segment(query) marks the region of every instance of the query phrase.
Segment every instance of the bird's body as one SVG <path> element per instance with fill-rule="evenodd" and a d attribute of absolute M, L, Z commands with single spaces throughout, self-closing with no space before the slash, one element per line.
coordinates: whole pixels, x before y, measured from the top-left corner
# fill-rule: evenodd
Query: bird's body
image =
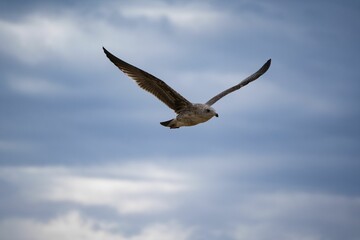
<path fill-rule="evenodd" d="M 209 120 L 214 116 L 218 117 L 218 115 L 213 108 L 205 104 L 196 103 L 198 104 L 193 104 L 179 112 L 179 113 L 175 118 L 168 121 L 162 122 L 160 123 L 164 126 L 172 128 L 178 128 L 184 126 L 192 126 L 205 122 Z"/>
<path fill-rule="evenodd" d="M 104 48 L 103 49 L 107 56 L 117 67 L 131 78 L 137 82 L 140 87 L 156 96 L 160 100 L 177 113 L 176 118 L 167 121 L 161 122 L 161 125 L 171 128 L 171 129 L 186 126 L 191 126 L 208 121 L 214 116 L 218 117 L 218 113 L 210 106 L 229 93 L 237 90 L 258 78 L 267 71 L 271 63 L 271 59 L 268 60 L 259 70 L 242 81 L 238 84 L 220 93 L 212 98 L 204 104 L 198 103 L 195 104 L 190 102 L 169 86 L 166 83 L 152 75 L 120 59 L 113 55 Z"/>

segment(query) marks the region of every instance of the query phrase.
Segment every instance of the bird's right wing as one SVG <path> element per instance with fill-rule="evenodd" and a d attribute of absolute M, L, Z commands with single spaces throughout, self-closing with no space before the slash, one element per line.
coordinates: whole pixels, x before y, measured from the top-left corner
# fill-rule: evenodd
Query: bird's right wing
<path fill-rule="evenodd" d="M 232 92 L 237 90 L 251 82 L 257 79 L 266 72 L 269 68 L 271 64 L 271 59 L 269 59 L 259 70 L 242 81 L 238 84 L 220 93 L 209 100 L 206 104 L 210 106 L 212 105 L 223 97 L 227 95 Z"/>
<path fill-rule="evenodd" d="M 112 62 L 123 72 L 131 78 L 136 81 L 139 86 L 145 90 L 151 93 L 173 110 L 178 113 L 183 109 L 191 105 L 191 103 L 177 92 L 161 80 L 150 74 L 122 60 L 113 55 L 103 47 L 105 53 L 111 62 Z"/>

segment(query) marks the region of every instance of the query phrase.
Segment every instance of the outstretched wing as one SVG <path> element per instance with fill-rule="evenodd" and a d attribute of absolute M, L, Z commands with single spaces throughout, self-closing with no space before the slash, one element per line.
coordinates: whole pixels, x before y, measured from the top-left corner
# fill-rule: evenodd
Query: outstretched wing
<path fill-rule="evenodd" d="M 212 105 L 223 97 L 227 95 L 232 92 L 237 90 L 251 82 L 257 79 L 266 72 L 269 68 L 271 64 L 271 59 L 269 59 L 259 70 L 242 81 L 238 84 L 220 93 L 209 100 L 209 101 L 205 103 L 210 106 Z"/>
<path fill-rule="evenodd" d="M 173 110 L 178 113 L 183 109 L 192 104 L 177 92 L 161 80 L 150 74 L 130 64 L 129 64 L 113 55 L 103 47 L 104 52 L 110 60 L 112 62 L 123 72 L 131 78 L 136 81 L 139 86 L 145 90 L 151 93 Z"/>

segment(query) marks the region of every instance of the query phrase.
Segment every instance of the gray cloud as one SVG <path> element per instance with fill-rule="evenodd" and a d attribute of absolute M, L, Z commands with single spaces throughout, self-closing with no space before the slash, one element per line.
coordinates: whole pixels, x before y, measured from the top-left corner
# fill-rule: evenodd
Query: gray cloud
<path fill-rule="evenodd" d="M 1 233 L 21 239 L 25 236 L 8 230 L 21 225 L 34 239 L 49 234 L 54 237 L 65 229 L 73 229 L 66 234 L 74 238 L 79 232 L 91 232 L 88 237 L 95 237 L 97 231 L 110 235 L 134 237 L 143 233 L 146 240 L 153 235 L 146 230 L 151 226 L 164 226 L 159 233 L 170 239 L 178 230 L 183 232 L 184 239 L 188 239 L 209 237 L 211 239 L 242 239 L 247 238 L 262 239 L 267 236 L 305 238 L 322 238 L 337 239 L 344 234 L 350 237 L 358 235 L 357 226 L 357 212 L 359 208 L 359 199 L 355 196 L 346 196 L 334 193 L 322 193 L 318 191 L 306 191 L 281 184 L 273 184 L 277 181 L 259 180 L 266 171 L 269 176 L 277 173 L 278 167 L 271 167 L 275 162 L 267 165 L 244 159 L 242 166 L 237 172 L 238 179 L 229 178 L 236 170 L 229 164 L 219 164 L 217 160 L 193 159 L 197 163 L 184 169 L 176 160 L 176 166 L 172 163 L 162 163 L 142 162 L 108 166 L 96 166 L 76 168 L 52 167 L 47 168 L 21 167 L 3 168 L 0 177 L 16 188 L 16 192 L 31 209 L 39 204 L 49 207 L 47 216 L 18 214 L 16 218 L 3 218 L 0 222 Z M 118 218 L 111 214 L 96 214 L 96 206 L 106 213 L 110 209 L 114 212 L 118 212 Z M 160 205 L 148 205 L 151 199 L 157 201 Z M 129 197 L 136 208 L 126 202 Z"/>
<path fill-rule="evenodd" d="M 82 3 L 34 1 L 31 5 L 19 2 L 1 4 L 0 33 L 2 44 L 0 48 L 0 190 L 2 202 L 0 209 L 0 226 L 1 238 L 25 239 L 54 238 L 70 226 L 69 239 L 77 238 L 82 231 L 88 238 L 127 239 L 175 239 L 253 239 L 282 238 L 305 239 L 358 239 L 359 191 L 355 183 L 359 182 L 359 87 L 356 55 L 360 34 L 353 30 L 359 28 L 358 3 L 350 0 L 340 4 L 335 1 L 302 3 L 255 1 L 197 2 L 159 1 L 151 2 L 116 1 Z M 192 101 L 204 102 L 220 91 L 235 84 L 271 57 L 274 61 L 269 72 L 256 82 L 218 102 L 215 106 L 221 117 L 197 127 L 169 131 L 158 123 L 174 115 L 169 109 L 152 96 L 142 91 L 129 79 L 109 63 L 101 49 L 104 45 L 113 53 L 161 78 Z M 15 234 L 12 230 L 20 227 L 25 230 Z M 132 203 L 134 212 L 128 211 Z M 169 193 L 168 188 L 178 189 Z"/>

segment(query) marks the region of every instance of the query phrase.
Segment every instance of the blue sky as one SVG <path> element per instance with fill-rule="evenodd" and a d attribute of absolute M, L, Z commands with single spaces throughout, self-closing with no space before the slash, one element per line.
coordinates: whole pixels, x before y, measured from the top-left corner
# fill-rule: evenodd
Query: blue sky
<path fill-rule="evenodd" d="M 360 79 L 358 58 L 360 37 L 360 5 L 358 1 L 171 1 L 92 1 L 84 2 L 38 0 L 31 3 L 20 1 L 0 4 L 0 173 L 0 239 L 31 239 L 190 240 L 337 239 L 360 239 L 360 210 L 360 162 L 360 130 L 359 125 Z M 194 127 L 169 130 L 158 123 L 174 117 L 174 113 L 154 97 L 140 89 L 105 57 L 102 46 L 121 58 L 159 77 L 192 102 L 205 102 L 219 92 L 235 84 L 258 69 L 267 59 L 272 58 L 272 66 L 264 76 L 242 89 L 223 98 L 213 106 L 220 117 Z"/>

